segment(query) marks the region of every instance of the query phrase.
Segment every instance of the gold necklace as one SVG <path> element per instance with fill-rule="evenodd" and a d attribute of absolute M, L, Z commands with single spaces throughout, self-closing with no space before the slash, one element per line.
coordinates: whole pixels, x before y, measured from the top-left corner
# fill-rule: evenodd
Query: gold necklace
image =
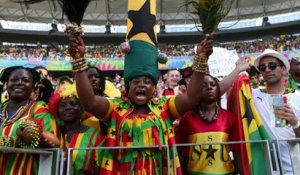
<path fill-rule="evenodd" d="M 210 123 L 214 122 L 217 118 L 218 116 L 219 111 L 219 107 L 216 103 L 216 106 L 215 111 L 213 116 L 211 117 L 207 115 L 204 115 L 203 111 L 201 109 L 199 105 L 199 112 L 200 116 L 205 122 Z"/>
<path fill-rule="evenodd" d="M 26 104 L 21 106 L 12 117 L 8 118 L 8 112 L 7 110 L 8 102 L 6 103 L 4 103 L 2 107 L 1 114 L 1 122 L 0 126 L 3 127 L 4 127 L 10 124 L 15 122 L 16 121 L 30 108 L 33 103 L 33 102 L 26 103 Z"/>

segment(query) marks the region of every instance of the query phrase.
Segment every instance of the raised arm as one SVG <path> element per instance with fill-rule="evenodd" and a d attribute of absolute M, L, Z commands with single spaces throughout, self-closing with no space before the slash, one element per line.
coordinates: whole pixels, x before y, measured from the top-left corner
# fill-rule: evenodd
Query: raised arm
<path fill-rule="evenodd" d="M 106 116 L 109 109 L 109 101 L 105 97 L 99 96 L 95 96 L 93 89 L 90 83 L 88 78 L 87 73 L 84 69 L 79 71 L 75 71 L 76 86 L 80 101 L 86 111 L 94 115 L 100 119 Z M 70 41 L 69 51 L 74 60 L 78 60 L 79 59 L 84 58 L 85 49 L 85 45 L 82 36 L 71 36 L 70 39 L 69 37 Z"/>
<path fill-rule="evenodd" d="M 239 58 L 236 63 L 236 67 L 235 68 L 229 75 L 225 77 L 219 82 L 221 95 L 222 95 L 233 85 L 235 81 L 238 77 L 240 73 L 250 68 L 250 64 L 243 58 Z"/>
<path fill-rule="evenodd" d="M 205 66 L 207 70 L 207 61 L 209 56 L 212 52 L 212 46 L 213 42 L 210 38 L 205 38 L 197 47 L 197 51 L 193 64 L 193 71 L 189 85 L 186 93 L 180 94 L 176 96 L 176 100 L 175 100 L 177 111 L 182 114 L 189 110 L 190 110 L 197 106 L 198 103 L 201 95 L 198 91 L 202 88 L 204 76 L 206 73 L 205 69 L 204 71 Z"/>

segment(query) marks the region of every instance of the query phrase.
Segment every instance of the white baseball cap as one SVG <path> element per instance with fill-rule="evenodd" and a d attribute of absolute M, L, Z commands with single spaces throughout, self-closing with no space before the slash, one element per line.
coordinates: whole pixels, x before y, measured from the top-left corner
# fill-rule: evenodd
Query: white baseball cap
<path fill-rule="evenodd" d="M 272 49 L 265 49 L 263 53 L 257 57 L 255 59 L 254 64 L 255 68 L 259 71 L 258 67 L 259 65 L 260 60 L 264 57 L 269 56 L 273 57 L 279 60 L 283 63 L 286 68 L 286 69 L 288 72 L 290 68 L 290 64 L 287 58 L 282 54 Z"/>

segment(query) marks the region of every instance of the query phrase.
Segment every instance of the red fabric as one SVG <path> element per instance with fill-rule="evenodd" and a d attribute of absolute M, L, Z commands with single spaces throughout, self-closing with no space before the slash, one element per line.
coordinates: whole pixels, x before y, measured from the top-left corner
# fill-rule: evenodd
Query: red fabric
<path fill-rule="evenodd" d="M 228 133 L 230 137 L 228 141 L 238 141 L 239 136 L 238 136 L 237 132 L 236 121 L 235 123 L 236 118 L 233 113 L 220 109 L 219 112 L 218 118 L 214 122 L 209 124 L 202 119 L 198 114 L 192 111 L 190 112 L 185 113 L 183 117 L 182 117 L 178 127 L 177 127 L 175 136 L 176 138 L 176 143 L 189 143 L 189 139 L 188 141 L 189 136 L 197 133 L 214 132 L 223 132 Z M 187 146 L 186 148 L 181 147 L 181 153 L 182 153 L 186 156 L 188 156 L 188 150 Z M 231 145 L 230 147 L 235 150 L 239 148 L 236 146 Z"/>
<path fill-rule="evenodd" d="M 173 89 L 169 88 L 167 90 L 166 88 L 163 92 L 163 96 L 166 96 L 175 95 L 175 93 Z"/>
<path fill-rule="evenodd" d="M 237 106 L 241 104 L 240 103 L 238 96 L 242 86 L 241 82 L 246 82 L 250 85 L 250 81 L 248 77 L 244 77 L 247 75 L 242 74 L 244 75 L 240 76 L 238 80 L 237 80 L 229 94 L 227 102 L 228 106 L 228 110 L 229 109 L 237 114 L 241 114 L 241 111 L 239 106 Z M 242 165 L 243 173 L 245 175 L 250 175 L 252 174 L 250 168 L 249 163 L 250 165 L 248 157 L 246 144 L 241 144 L 239 145 L 241 152 Z M 246 141 L 243 127 L 242 116 L 237 116 L 237 125 L 238 131 L 236 132 L 238 135 L 240 141 Z M 244 81 L 241 80 L 244 79 Z"/>

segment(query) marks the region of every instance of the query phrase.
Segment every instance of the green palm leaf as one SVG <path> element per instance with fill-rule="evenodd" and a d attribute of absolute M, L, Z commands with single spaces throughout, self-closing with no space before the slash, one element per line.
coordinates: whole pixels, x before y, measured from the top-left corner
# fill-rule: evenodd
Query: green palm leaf
<path fill-rule="evenodd" d="M 202 30 L 204 34 L 211 34 L 217 30 L 218 28 L 219 23 L 226 17 L 229 12 L 230 11 L 233 0 L 192 0 L 194 1 L 190 1 L 185 4 L 191 6 L 193 10 L 194 11 L 190 12 L 198 17 L 195 21 L 197 28 L 201 23 Z"/>

